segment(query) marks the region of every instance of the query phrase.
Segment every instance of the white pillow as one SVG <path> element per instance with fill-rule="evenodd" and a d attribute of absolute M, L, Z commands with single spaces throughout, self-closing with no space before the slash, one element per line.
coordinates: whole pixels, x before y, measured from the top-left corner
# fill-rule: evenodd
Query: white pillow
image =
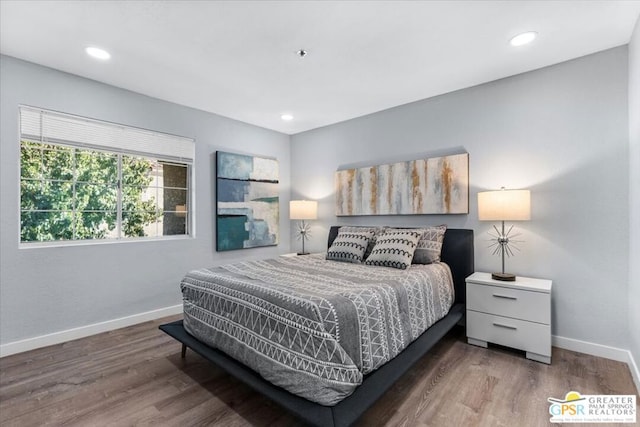
<path fill-rule="evenodd" d="M 342 226 L 339 228 L 339 232 L 354 232 L 369 231 L 373 232 L 373 236 L 370 240 L 364 255 L 365 260 L 369 256 L 375 244 L 377 236 L 383 232 L 386 227 L 382 226 Z"/>
<path fill-rule="evenodd" d="M 355 263 L 361 263 L 370 240 L 374 236 L 374 231 L 344 231 L 340 229 L 338 234 L 327 253 L 326 259 L 337 261 Z"/>
<path fill-rule="evenodd" d="M 364 263 L 370 265 L 391 267 L 401 269 L 405 269 L 410 266 L 419 240 L 423 234 L 422 230 L 418 230 L 386 229 L 382 234 L 377 236 L 377 241 L 371 253 Z"/>

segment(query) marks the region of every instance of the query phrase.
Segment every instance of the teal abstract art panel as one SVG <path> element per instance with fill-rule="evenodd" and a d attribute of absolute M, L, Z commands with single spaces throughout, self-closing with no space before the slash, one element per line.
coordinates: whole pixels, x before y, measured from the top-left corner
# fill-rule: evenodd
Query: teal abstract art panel
<path fill-rule="evenodd" d="M 217 215 L 217 228 L 218 232 L 217 245 L 217 251 L 224 251 L 244 248 L 243 242 L 249 239 L 249 234 L 246 230 L 245 227 L 248 217 L 240 215 L 232 216 L 225 216 Z"/>
<path fill-rule="evenodd" d="M 224 251 L 257 247 L 278 245 L 279 207 L 278 176 L 278 162 L 274 159 L 217 151 L 216 156 L 216 251 Z"/>
<path fill-rule="evenodd" d="M 217 153 L 217 177 L 220 178 L 231 179 L 248 180 L 250 179 L 253 167 L 253 159 L 251 156 L 232 154 L 234 153 L 218 152 Z"/>

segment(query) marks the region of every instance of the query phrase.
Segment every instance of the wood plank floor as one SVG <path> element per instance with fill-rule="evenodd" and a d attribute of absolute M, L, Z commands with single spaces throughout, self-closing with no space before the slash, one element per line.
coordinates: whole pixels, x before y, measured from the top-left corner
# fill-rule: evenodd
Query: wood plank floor
<path fill-rule="evenodd" d="M 78 340 L 0 359 L 0 426 L 40 426 L 45 425 L 100 426 L 298 426 L 302 423 L 275 404 L 228 376 L 189 350 L 185 361 L 180 358 L 181 345 L 157 329 L 158 325 L 181 317 L 174 316 Z M 547 397 L 563 398 L 568 391 L 574 390 L 584 394 L 637 394 L 627 364 L 554 348 L 552 366 L 526 360 L 521 352 L 495 347 L 487 349 L 466 345 L 462 329 L 456 329 L 441 342 L 391 389 L 359 422 L 359 426 L 549 426 Z"/>

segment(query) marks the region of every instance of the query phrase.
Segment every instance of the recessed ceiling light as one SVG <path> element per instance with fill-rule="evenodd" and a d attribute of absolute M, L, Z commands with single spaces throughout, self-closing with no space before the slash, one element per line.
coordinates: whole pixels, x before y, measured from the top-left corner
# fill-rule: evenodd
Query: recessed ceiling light
<path fill-rule="evenodd" d="M 87 47 L 85 50 L 87 54 L 94 58 L 102 60 L 107 60 L 111 57 L 110 53 L 100 48 L 94 47 Z"/>
<path fill-rule="evenodd" d="M 294 117 L 290 114 L 283 114 L 282 116 L 281 114 L 281 119 L 285 121 L 291 121 L 293 118 Z"/>
<path fill-rule="evenodd" d="M 537 32 L 533 31 L 528 31 L 530 32 L 525 32 L 517 35 L 513 37 L 510 41 L 511 46 L 521 46 L 529 43 L 533 41 L 537 36 Z"/>

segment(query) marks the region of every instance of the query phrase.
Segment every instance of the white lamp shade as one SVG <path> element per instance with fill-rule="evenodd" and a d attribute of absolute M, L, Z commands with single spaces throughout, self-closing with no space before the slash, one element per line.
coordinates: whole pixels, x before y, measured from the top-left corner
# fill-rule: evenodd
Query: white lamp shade
<path fill-rule="evenodd" d="M 484 221 L 507 221 L 530 220 L 530 190 L 502 190 L 482 192 L 478 193 L 478 208 L 479 220 Z"/>
<path fill-rule="evenodd" d="M 291 220 L 313 220 L 317 219 L 318 204 L 317 201 L 299 200 L 290 201 L 290 216 L 289 214 Z"/>

